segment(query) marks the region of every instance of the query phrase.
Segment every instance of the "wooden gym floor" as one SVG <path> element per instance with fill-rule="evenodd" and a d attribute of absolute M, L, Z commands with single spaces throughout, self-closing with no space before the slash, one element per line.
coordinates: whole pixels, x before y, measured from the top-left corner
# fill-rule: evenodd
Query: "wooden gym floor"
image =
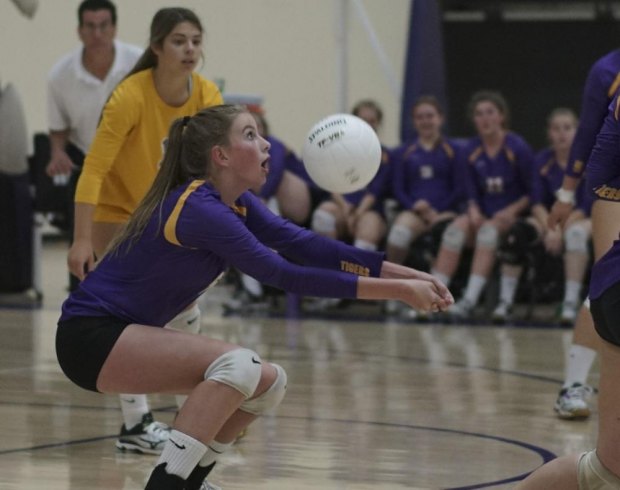
<path fill-rule="evenodd" d="M 345 320 L 222 317 L 220 304 L 230 290 L 220 285 L 203 298 L 203 332 L 253 348 L 265 358 L 280 363 L 289 373 L 289 391 L 278 411 L 257 421 L 216 467 L 211 480 L 225 489 L 470 489 L 483 488 L 508 489 L 543 462 L 558 455 L 590 448 L 595 441 L 597 414 L 585 421 L 569 422 L 556 419 L 552 407 L 562 379 L 564 354 L 572 332 L 566 329 L 424 324 L 385 321 Z M 117 453 L 113 445 L 122 421 L 116 396 L 91 394 L 72 385 L 57 367 L 54 351 L 55 324 L 66 289 L 65 242 L 45 242 L 42 253 L 44 302 L 41 308 L 0 307 L 0 490 L 80 490 L 141 489 L 157 457 Z M 150 403 L 157 420 L 171 423 L 174 413 L 173 396 L 150 396 Z M 598 372 L 596 367 L 591 382 L 597 385 Z"/>

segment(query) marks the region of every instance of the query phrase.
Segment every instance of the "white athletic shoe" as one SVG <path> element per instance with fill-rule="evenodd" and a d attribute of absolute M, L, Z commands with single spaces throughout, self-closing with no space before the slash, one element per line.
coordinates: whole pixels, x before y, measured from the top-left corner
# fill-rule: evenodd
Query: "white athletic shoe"
<path fill-rule="evenodd" d="M 562 306 L 560 318 L 560 323 L 566 325 L 571 325 L 574 323 L 577 316 L 579 305 L 571 302 L 563 302 Z"/>
<path fill-rule="evenodd" d="M 574 419 L 587 418 L 591 414 L 588 402 L 594 391 L 592 387 L 579 383 L 575 383 L 571 387 L 563 388 L 559 393 L 553 409 L 557 412 L 559 418 L 566 419 Z"/>
<path fill-rule="evenodd" d="M 384 309 L 386 314 L 389 315 L 393 316 L 397 315 L 401 312 L 403 305 L 404 304 L 397 300 L 387 300 L 384 304 Z"/>
<path fill-rule="evenodd" d="M 465 319 L 471 317 L 475 306 L 465 298 L 461 298 L 460 300 L 450 306 L 447 311 L 449 315 L 456 318 Z"/>
<path fill-rule="evenodd" d="M 152 414 L 149 412 L 143 416 L 141 423 L 128 430 L 123 423 L 120 435 L 115 444 L 118 449 L 122 451 L 129 451 L 138 453 L 153 454 L 160 454 L 165 444 L 168 440 L 170 436 L 170 427 L 163 423 L 154 421 Z"/>
<path fill-rule="evenodd" d="M 504 301 L 500 301 L 500 302 L 494 310 L 492 314 L 492 320 L 494 323 L 501 324 L 505 323 L 512 315 L 512 305 Z"/>
<path fill-rule="evenodd" d="M 202 484 L 200 488 L 200 490 L 223 490 L 219 486 L 212 484 L 205 480 Z"/>
<path fill-rule="evenodd" d="M 310 302 L 307 306 L 307 310 L 311 312 L 324 312 L 337 307 L 343 302 L 340 298 L 316 298 Z"/>

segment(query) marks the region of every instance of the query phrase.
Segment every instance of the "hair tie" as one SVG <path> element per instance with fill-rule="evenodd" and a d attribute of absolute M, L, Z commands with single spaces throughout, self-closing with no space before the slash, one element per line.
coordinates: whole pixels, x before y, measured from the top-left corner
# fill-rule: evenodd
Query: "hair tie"
<path fill-rule="evenodd" d="M 191 116 L 184 116 L 183 119 L 183 125 L 184 127 L 187 126 L 187 125 L 191 118 Z"/>

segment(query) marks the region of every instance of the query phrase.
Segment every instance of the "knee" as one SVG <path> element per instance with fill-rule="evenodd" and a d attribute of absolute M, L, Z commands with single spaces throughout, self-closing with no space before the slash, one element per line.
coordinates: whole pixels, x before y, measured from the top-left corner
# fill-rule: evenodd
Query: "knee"
<path fill-rule="evenodd" d="M 241 405 L 240 409 L 253 414 L 258 415 L 273 409 L 279 405 L 285 395 L 287 386 L 287 376 L 285 370 L 277 364 L 271 364 L 275 371 L 275 378 L 272 384 L 266 391 L 254 398 L 247 400 Z"/>
<path fill-rule="evenodd" d="M 336 217 L 331 213 L 325 210 L 321 209 L 317 209 L 312 215 L 312 219 L 311 226 L 314 231 L 321 234 L 334 234 L 336 231 Z"/>
<path fill-rule="evenodd" d="M 579 225 L 575 224 L 567 228 L 564 234 L 565 246 L 567 252 L 574 252 L 587 253 L 588 249 L 588 243 L 589 235 L 586 229 Z"/>
<path fill-rule="evenodd" d="M 396 224 L 390 229 L 387 239 L 387 243 L 392 246 L 403 249 L 407 249 L 413 240 L 413 235 L 412 231 L 408 226 Z"/>
<path fill-rule="evenodd" d="M 487 222 L 482 225 L 478 231 L 476 238 L 476 246 L 493 249 L 497 248 L 499 237 L 498 228 L 492 224 Z"/>
<path fill-rule="evenodd" d="M 212 362 L 206 371 L 204 376 L 205 380 L 216 381 L 229 386 L 235 389 L 244 395 L 246 399 L 252 396 L 257 387 L 261 377 L 261 360 L 259 355 L 251 350 L 243 348 L 238 348 L 225 353 Z"/>
<path fill-rule="evenodd" d="M 442 237 L 441 246 L 451 251 L 460 252 L 464 244 L 465 240 L 465 231 L 455 223 L 451 223 L 446 229 Z"/>

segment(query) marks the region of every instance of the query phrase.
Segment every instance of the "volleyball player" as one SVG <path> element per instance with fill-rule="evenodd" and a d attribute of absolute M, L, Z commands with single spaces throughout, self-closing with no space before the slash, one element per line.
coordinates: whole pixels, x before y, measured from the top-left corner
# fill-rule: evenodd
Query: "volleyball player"
<path fill-rule="evenodd" d="M 383 253 L 368 251 L 322 237 L 273 214 L 249 189 L 264 184 L 268 172 L 269 143 L 258 134 L 254 118 L 241 106 L 220 105 L 177 120 L 172 124 L 164 157 L 154 183 L 102 260 L 64 303 L 55 341 L 59 362 L 67 377 L 85 389 L 106 393 L 123 392 L 154 392 L 185 393 L 189 396 L 179 411 L 170 437 L 146 485 L 147 490 L 195 490 L 201 487 L 219 455 L 229 447 L 239 432 L 265 411 L 278 406 L 286 391 L 286 375 L 282 367 L 262 361 L 255 352 L 205 336 L 162 328 L 189 305 L 231 265 L 265 283 L 299 294 L 367 299 L 397 299 L 424 311 L 446 309 L 453 300 L 444 285 L 428 274 L 382 260 Z"/>
<path fill-rule="evenodd" d="M 463 174 L 462 179 L 467 188 L 467 211 L 452 221 L 443 234 L 440 249 L 432 270 L 433 275 L 448 285 L 459 264 L 463 247 L 467 244 L 474 245 L 474 255 L 467 284 L 461 299 L 448 310 L 456 318 L 470 318 L 495 264 L 497 249 L 501 239 L 520 216 L 529 209 L 529 185 L 533 156 L 531 149 L 522 137 L 509 130 L 509 109 L 504 97 L 496 91 L 481 91 L 474 94 L 470 101 L 470 116 L 476 128 L 478 135 L 469 141 L 464 151 L 463 162 L 460 169 Z"/>
<path fill-rule="evenodd" d="M 569 161 L 557 199 L 550 212 L 549 221 L 549 228 L 564 224 L 574 206 L 575 192 L 586 168 L 599 131 L 608 112 L 609 106 L 620 85 L 620 48 L 608 53 L 595 62 L 589 71 L 584 88 L 580 122 L 571 151 Z M 572 413 L 581 418 L 589 413 L 588 400 L 592 391 L 587 385 L 587 379 L 598 350 L 599 342 L 589 310 L 589 302 L 587 298 L 578 314 L 574 327 L 572 344 L 567 357 L 564 381 L 555 403 L 555 408 L 562 417 L 570 418 Z M 595 260 L 601 257 L 610 247 L 615 237 L 620 230 L 620 207 L 609 202 L 604 203 L 597 199 L 591 208 L 592 235 Z"/>
<path fill-rule="evenodd" d="M 408 145 L 400 152 L 403 156 L 395 158 L 393 165 L 392 183 L 394 196 L 398 203 L 400 209 L 389 231 L 387 238 L 387 257 L 389 261 L 401 264 L 405 263 L 412 243 L 424 234 L 440 232 L 456 214 L 459 194 L 457 179 L 457 149 L 455 144 L 442 136 L 443 112 L 438 100 L 432 96 L 422 96 L 414 102 L 412 109 L 412 117 L 417 136 L 415 141 Z M 401 314 L 401 303 L 388 301 L 385 308 L 389 314 Z M 415 310 L 405 310 L 405 314 L 413 319 L 417 316 Z"/>
<path fill-rule="evenodd" d="M 577 205 L 566 222 L 564 228 L 549 228 L 547 224 L 549 210 L 555 199 L 555 193 L 561 184 L 578 121 L 574 112 L 566 108 L 557 108 L 552 111 L 547 120 L 547 133 L 550 147 L 538 152 L 535 158 L 531 192 L 532 212 L 530 217 L 519 221 L 510 230 L 500 249 L 500 256 L 502 260 L 499 303 L 493 313 L 493 321 L 504 322 L 511 314 L 514 298 L 527 253 L 534 253 L 534 248 L 539 246 L 548 256 L 563 256 L 565 285 L 560 317 L 560 322 L 571 324 L 574 320 L 580 303 L 583 283 L 590 258 L 589 243 L 591 231 L 589 216 L 591 201 L 585 192 L 585 186 L 580 186 Z"/>

